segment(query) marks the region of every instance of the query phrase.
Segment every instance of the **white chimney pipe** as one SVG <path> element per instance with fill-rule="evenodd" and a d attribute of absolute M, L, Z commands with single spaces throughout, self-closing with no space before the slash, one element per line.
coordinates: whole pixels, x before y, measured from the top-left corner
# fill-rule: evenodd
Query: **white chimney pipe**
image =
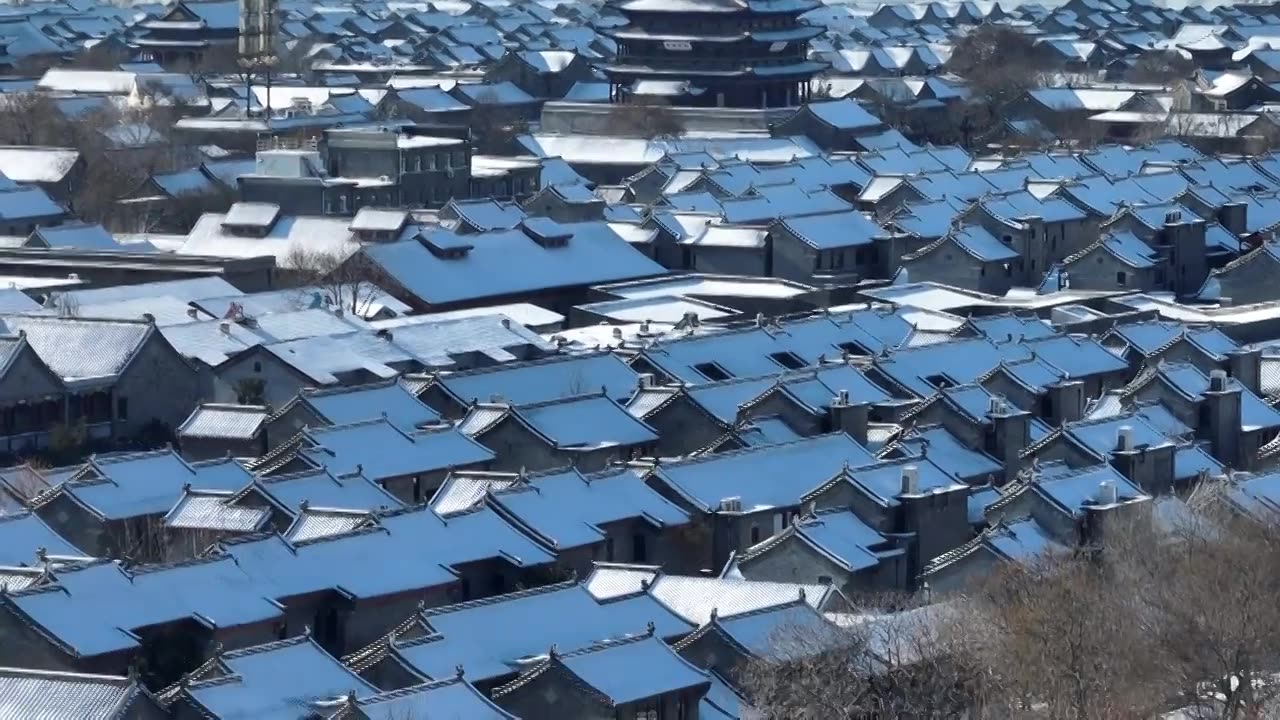
<path fill-rule="evenodd" d="M 1126 425 L 1120 427 L 1117 433 L 1117 448 L 1121 451 L 1132 451 L 1134 447 L 1133 427 Z"/>
<path fill-rule="evenodd" d="M 1115 505 L 1118 501 L 1118 491 L 1114 482 L 1109 480 L 1103 480 L 1098 485 L 1096 500 L 1099 505 Z"/>
<path fill-rule="evenodd" d="M 901 475 L 901 495 L 914 495 L 919 494 L 919 471 L 917 466 L 913 465 L 907 465 L 902 468 Z"/>

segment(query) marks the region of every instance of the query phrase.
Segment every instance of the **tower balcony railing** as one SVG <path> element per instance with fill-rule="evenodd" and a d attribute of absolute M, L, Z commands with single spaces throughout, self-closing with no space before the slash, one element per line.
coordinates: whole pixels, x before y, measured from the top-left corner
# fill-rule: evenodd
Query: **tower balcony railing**
<path fill-rule="evenodd" d="M 619 66 L 632 66 L 652 68 L 658 70 L 685 70 L 695 73 L 702 70 L 723 71 L 743 70 L 747 68 L 770 67 L 778 67 L 801 63 L 808 59 L 802 54 L 776 54 L 741 57 L 723 57 L 707 56 L 691 53 L 678 55 L 669 54 L 663 55 L 620 54 L 612 64 Z"/>

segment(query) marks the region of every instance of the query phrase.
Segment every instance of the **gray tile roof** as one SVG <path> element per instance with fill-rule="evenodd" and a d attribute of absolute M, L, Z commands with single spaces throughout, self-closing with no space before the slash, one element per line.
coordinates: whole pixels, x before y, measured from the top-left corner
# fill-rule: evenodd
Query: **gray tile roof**
<path fill-rule="evenodd" d="M 653 581 L 660 571 L 658 566 L 627 565 L 607 563 L 597 563 L 592 572 L 584 582 L 584 586 L 592 596 L 600 600 L 607 600 L 641 592 L 645 586 Z"/>
<path fill-rule="evenodd" d="M 449 476 L 432 498 L 429 504 L 439 515 L 446 516 L 454 513 L 465 512 L 477 506 L 488 491 L 496 492 L 511 487 L 515 480 L 515 475 L 492 473 L 477 474 L 465 473 L 454 473 Z"/>
<path fill-rule="evenodd" d="M 308 508 L 302 512 L 284 534 L 285 539 L 295 544 L 315 539 L 345 534 L 372 523 L 371 513 L 365 511 L 316 508 Z"/>
<path fill-rule="evenodd" d="M 71 717 L 80 720 L 113 720 L 119 717 L 119 710 L 129 699 L 140 692 L 137 682 L 128 678 L 12 668 L 0 668 L 0 714 L 7 718 L 27 720 L 66 720 Z"/>
<path fill-rule="evenodd" d="M 5 334 L 26 333 L 27 340 L 41 359 L 54 373 L 68 382 L 112 378 L 120 374 L 154 331 L 154 326 L 146 322 L 113 321 L 22 315 L 3 315 L 0 319 Z"/>
<path fill-rule="evenodd" d="M 185 438 L 242 440 L 251 440 L 259 434 L 268 415 L 266 407 L 226 404 L 203 404 L 196 409 L 178 429 L 178 437 Z"/>
<path fill-rule="evenodd" d="M 263 529 L 270 518 L 270 509 L 261 507 L 253 507 L 230 504 L 229 500 L 234 496 L 228 491 L 216 492 L 187 492 L 166 516 L 164 520 L 165 527 L 183 529 L 201 529 L 249 533 Z"/>

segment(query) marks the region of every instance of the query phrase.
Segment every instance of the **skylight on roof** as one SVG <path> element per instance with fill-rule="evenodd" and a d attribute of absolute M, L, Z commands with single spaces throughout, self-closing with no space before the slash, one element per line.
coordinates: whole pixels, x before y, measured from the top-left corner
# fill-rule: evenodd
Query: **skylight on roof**
<path fill-rule="evenodd" d="M 721 381 L 730 379 L 734 376 L 719 364 L 715 362 L 707 362 L 694 365 L 693 369 L 711 381 Z"/>

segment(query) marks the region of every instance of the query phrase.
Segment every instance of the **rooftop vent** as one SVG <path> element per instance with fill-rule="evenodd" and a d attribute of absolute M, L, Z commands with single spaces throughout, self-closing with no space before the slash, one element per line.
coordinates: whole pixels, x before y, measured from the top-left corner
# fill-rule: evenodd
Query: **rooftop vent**
<path fill-rule="evenodd" d="M 718 509 L 722 512 L 742 512 L 742 502 L 740 497 L 735 496 L 733 497 L 727 497 L 720 500 Z"/>
<path fill-rule="evenodd" d="M 917 466 L 913 465 L 907 465 L 902 468 L 901 473 L 901 495 L 915 495 L 919 493 L 919 470 Z"/>
<path fill-rule="evenodd" d="M 1109 480 L 1104 480 L 1099 483 L 1095 499 L 1098 505 L 1115 505 L 1118 501 L 1118 491 L 1114 482 Z"/>
<path fill-rule="evenodd" d="M 550 218 L 538 217 L 532 217 L 521 220 L 520 229 L 535 242 L 545 248 L 556 248 L 565 247 L 572 237 L 572 233 Z"/>
<path fill-rule="evenodd" d="M 418 234 L 418 241 L 429 250 L 435 256 L 444 259 L 462 259 L 473 249 L 474 245 L 463 236 L 446 230 L 436 230 Z"/>
<path fill-rule="evenodd" d="M 1226 371 L 1219 369 L 1215 369 L 1210 373 L 1209 382 L 1209 391 L 1214 392 L 1223 392 L 1227 390 L 1228 384 L 1228 377 Z"/>
<path fill-rule="evenodd" d="M 1133 427 L 1126 425 L 1120 427 L 1117 432 L 1117 450 L 1124 452 L 1132 451 L 1134 447 Z"/>

